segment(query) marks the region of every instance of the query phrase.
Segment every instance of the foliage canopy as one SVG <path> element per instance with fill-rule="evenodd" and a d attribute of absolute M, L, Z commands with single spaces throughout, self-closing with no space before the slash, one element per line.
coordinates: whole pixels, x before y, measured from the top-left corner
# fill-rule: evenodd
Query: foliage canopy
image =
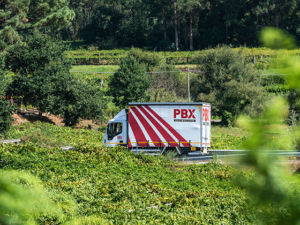
<path fill-rule="evenodd" d="M 126 106 L 129 102 L 140 101 L 147 101 L 148 97 L 146 92 L 150 84 L 150 80 L 148 75 L 146 72 L 146 64 L 142 60 L 138 60 L 134 52 L 130 52 L 126 58 L 122 59 L 120 67 L 118 71 L 114 74 L 109 83 L 110 90 L 110 94 L 114 97 L 114 102 L 122 107 Z"/>
<path fill-rule="evenodd" d="M 19 98 L 20 103 L 37 107 L 41 113 L 48 112 L 58 115 L 63 115 L 66 125 L 71 126 L 77 123 L 79 117 L 84 118 L 97 118 L 101 117 L 105 103 L 102 92 L 96 87 L 76 80 L 70 73 L 70 62 L 64 58 L 63 52 L 65 48 L 61 43 L 57 43 L 51 40 L 47 35 L 35 34 L 35 35 L 27 37 L 26 42 L 18 43 L 8 48 L 6 62 L 7 68 L 16 73 L 9 88 L 9 93 L 14 96 Z"/>
<path fill-rule="evenodd" d="M 0 54 L 0 135 L 2 132 L 2 134 L 6 133 L 9 129 L 12 123 L 11 112 L 12 114 L 12 108 L 6 98 L 6 94 L 7 88 L 9 84 L 8 79 L 6 76 L 6 73 L 4 69 L 4 56 L 1 52 Z"/>
<path fill-rule="evenodd" d="M 244 113 L 251 115 L 256 115 L 261 112 L 265 98 L 265 94 L 263 89 L 260 84 L 259 75 L 252 65 L 246 62 L 240 53 L 234 51 L 228 47 L 220 47 L 212 51 L 198 57 L 198 63 L 204 66 L 198 69 L 202 71 L 192 80 L 191 91 L 192 96 L 195 101 L 204 101 L 211 102 L 214 107 L 213 113 L 222 118 L 222 124 L 227 125 L 231 125 L 239 114 Z"/>

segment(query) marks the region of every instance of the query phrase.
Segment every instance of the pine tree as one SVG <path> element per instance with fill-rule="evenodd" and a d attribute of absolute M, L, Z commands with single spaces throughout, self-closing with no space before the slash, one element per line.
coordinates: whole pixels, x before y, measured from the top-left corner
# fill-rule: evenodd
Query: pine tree
<path fill-rule="evenodd" d="M 0 3 L 0 34 L 1 46 L 6 45 L 10 45 L 15 43 L 21 40 L 22 33 L 25 33 L 32 29 L 47 29 L 58 30 L 69 25 L 71 21 L 75 15 L 73 11 L 68 8 L 69 1 L 65 0 L 42 1 L 38 0 L 2 0 Z"/>

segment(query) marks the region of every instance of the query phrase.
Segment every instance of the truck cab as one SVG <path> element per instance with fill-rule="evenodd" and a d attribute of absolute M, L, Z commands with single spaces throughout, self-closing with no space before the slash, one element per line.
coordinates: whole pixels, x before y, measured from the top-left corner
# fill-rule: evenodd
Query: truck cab
<path fill-rule="evenodd" d="M 104 136 L 103 140 L 103 144 L 110 147 L 114 147 L 118 145 L 126 145 L 127 143 L 127 116 L 126 109 L 120 111 L 114 118 L 109 121 Z"/>

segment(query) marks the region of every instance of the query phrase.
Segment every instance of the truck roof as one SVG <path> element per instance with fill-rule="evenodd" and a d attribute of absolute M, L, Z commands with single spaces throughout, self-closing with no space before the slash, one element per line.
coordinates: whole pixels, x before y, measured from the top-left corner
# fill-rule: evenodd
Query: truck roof
<path fill-rule="evenodd" d="M 189 102 L 191 103 L 187 102 L 133 102 L 129 103 L 129 106 L 138 105 L 198 105 L 209 104 L 210 106 L 210 103 L 202 102 Z"/>

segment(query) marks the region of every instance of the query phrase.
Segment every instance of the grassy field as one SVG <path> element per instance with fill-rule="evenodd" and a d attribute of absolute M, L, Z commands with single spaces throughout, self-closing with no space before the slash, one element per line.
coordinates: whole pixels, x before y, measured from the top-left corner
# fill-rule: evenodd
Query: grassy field
<path fill-rule="evenodd" d="M 226 127 L 212 126 L 211 135 L 211 139 L 212 149 L 241 149 L 242 147 L 243 142 L 246 140 L 247 136 L 247 132 L 241 129 L 236 127 L 232 127 L 230 128 Z"/>
<path fill-rule="evenodd" d="M 117 65 L 73 65 L 71 71 L 71 72 L 75 71 L 88 72 L 114 72 L 118 70 L 119 66 Z"/>
<path fill-rule="evenodd" d="M 106 81 L 112 74 L 114 72 L 118 70 L 119 66 L 117 65 L 78 65 L 76 66 L 72 66 L 72 68 L 70 71 L 75 77 L 85 81 L 94 80 L 98 81 L 102 80 Z M 107 85 L 107 81 L 103 84 L 106 86 Z M 97 73 L 97 72 L 101 72 L 102 73 Z"/>
<path fill-rule="evenodd" d="M 253 224 L 255 220 L 254 210 L 244 190 L 238 186 L 235 180 L 237 176 L 250 177 L 251 172 L 238 170 L 221 164 L 211 163 L 204 165 L 181 165 L 169 160 L 163 156 L 157 157 L 134 154 L 125 150 L 105 148 L 100 145 L 102 135 L 99 131 L 79 130 L 55 126 L 48 124 L 36 123 L 13 127 L 7 138 L 20 138 L 26 142 L 20 145 L 0 145 L 0 173 L 13 170 L 34 175 L 41 183 L 56 210 L 56 214 L 46 212 L 42 215 L 35 214 L 34 219 L 40 224 L 74 224 L 74 221 L 82 221 L 78 224 Z M 68 151 L 62 151 L 58 146 L 66 144 L 68 141 L 76 148 Z M 20 184 L 27 188 L 34 188 L 32 184 L 27 186 L 26 175 Z M 225 128 L 216 128 L 214 132 L 225 133 Z M 238 131 L 234 129 L 228 132 L 236 136 Z"/>

